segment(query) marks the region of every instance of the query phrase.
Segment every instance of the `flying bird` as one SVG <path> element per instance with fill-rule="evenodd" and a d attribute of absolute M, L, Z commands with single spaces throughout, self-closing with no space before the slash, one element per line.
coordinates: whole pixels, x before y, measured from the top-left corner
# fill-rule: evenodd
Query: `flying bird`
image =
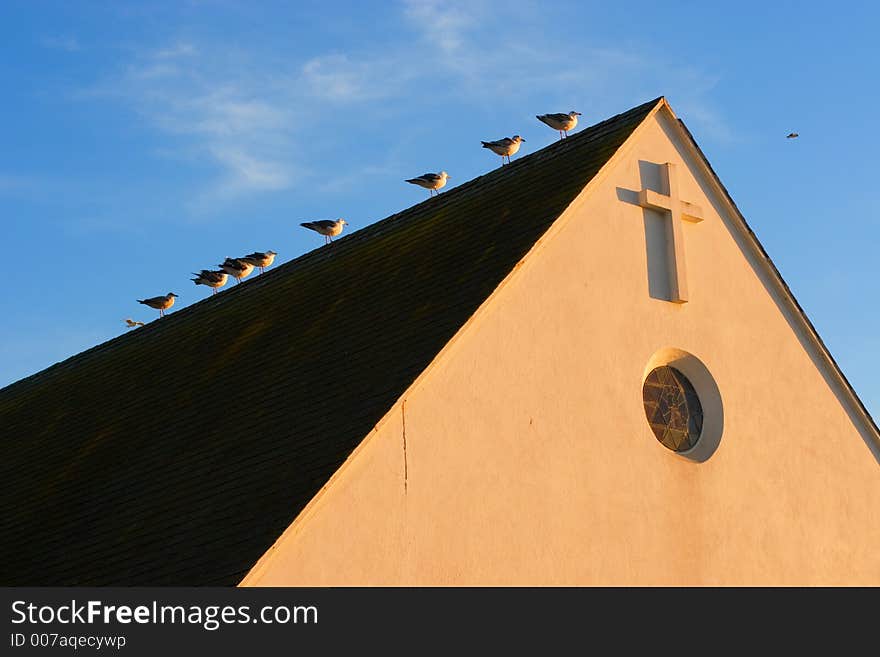
<path fill-rule="evenodd" d="M 218 266 L 222 271 L 235 278 L 237 283 L 240 283 L 241 279 L 249 275 L 254 270 L 254 265 L 239 258 L 231 258 L 227 257 L 224 262 Z"/>
<path fill-rule="evenodd" d="M 429 196 L 432 196 L 436 191 L 445 186 L 446 182 L 449 177 L 446 171 L 442 171 L 439 173 L 426 173 L 415 178 L 405 180 L 406 182 L 420 186 L 429 190 Z"/>
<path fill-rule="evenodd" d="M 486 142 L 482 140 L 482 146 L 491 150 L 502 157 L 502 164 L 504 164 L 504 157 L 507 157 L 508 164 L 510 161 L 510 155 L 515 154 L 519 149 L 521 143 L 527 141 L 515 134 L 512 138 L 508 137 L 499 140 Z"/>
<path fill-rule="evenodd" d="M 124 321 L 130 329 L 131 328 L 138 326 L 144 326 L 144 322 L 139 321 L 135 321 L 127 317 Z"/>
<path fill-rule="evenodd" d="M 349 223 L 341 218 L 335 221 L 329 220 L 321 220 L 301 223 L 300 225 L 306 228 L 313 230 L 317 232 L 325 237 L 325 244 L 332 242 L 332 237 L 339 235 L 342 231 L 344 226 Z"/>
<path fill-rule="evenodd" d="M 164 316 L 165 311 L 174 305 L 175 299 L 178 295 L 174 293 L 170 292 L 167 295 L 154 297 L 145 299 L 137 299 L 138 303 L 144 304 L 152 308 L 160 310 L 160 317 Z"/>
<path fill-rule="evenodd" d="M 553 113 L 540 115 L 536 115 L 536 118 L 552 128 L 558 131 L 561 139 L 567 135 L 568 131 L 574 129 L 578 122 L 578 117 L 582 114 L 576 111 L 572 111 L 568 113 Z"/>
<path fill-rule="evenodd" d="M 800 135 L 799 134 L 795 132 L 788 133 L 787 138 L 790 139 L 796 138 Z"/>
<path fill-rule="evenodd" d="M 212 294 L 216 294 L 217 288 L 221 287 L 227 283 L 228 275 L 225 271 L 201 270 L 201 273 L 192 273 L 196 278 L 191 279 L 196 285 L 205 285 L 212 288 Z"/>
<path fill-rule="evenodd" d="M 277 253 L 271 250 L 266 252 L 254 252 L 238 259 L 251 264 L 254 266 L 259 268 L 261 273 L 263 273 L 265 267 L 269 266 L 273 263 Z"/>

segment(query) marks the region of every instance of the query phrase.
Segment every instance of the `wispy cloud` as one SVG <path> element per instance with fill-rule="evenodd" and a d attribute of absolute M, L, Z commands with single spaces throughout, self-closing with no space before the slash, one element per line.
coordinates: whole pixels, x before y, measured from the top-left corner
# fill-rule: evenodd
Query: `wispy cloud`
<path fill-rule="evenodd" d="M 480 4 L 476 2 L 462 3 L 447 2 L 440 0 L 404 0 L 404 15 L 414 25 L 419 27 L 426 39 L 443 53 L 457 53 L 465 44 L 468 32 L 474 29 L 484 14 L 481 10 Z"/>
<path fill-rule="evenodd" d="M 123 102 L 174 143 L 157 146 L 156 154 L 196 165 L 208 163 L 217 170 L 215 178 L 190 194 L 189 209 L 197 213 L 209 212 L 215 205 L 255 194 L 288 190 L 313 178 L 327 180 L 309 165 L 304 148 L 313 147 L 313 134 L 339 122 L 329 118 L 335 110 L 344 114 L 351 108 L 402 95 L 417 73 L 414 67 L 401 65 L 385 53 L 329 53 L 291 62 L 269 61 L 249 53 L 181 40 L 162 47 L 137 51 L 117 72 L 80 95 L 90 99 L 113 99 Z M 333 133 L 324 131 L 324 139 L 332 139 Z"/>
<path fill-rule="evenodd" d="M 14 174 L 6 174 L 0 173 L 0 194 L 12 194 L 31 191 L 37 188 L 38 181 L 30 177 Z"/>
<path fill-rule="evenodd" d="M 80 44 L 76 38 L 71 36 L 44 36 L 39 39 L 39 44 L 44 47 L 49 49 L 60 50 L 68 52 L 76 52 L 81 50 L 82 48 Z"/>
<path fill-rule="evenodd" d="M 174 59 L 189 56 L 196 55 L 198 52 L 194 44 L 185 42 L 179 42 L 166 48 L 160 49 L 153 53 L 153 58 L 158 60 L 169 59 Z"/>
<path fill-rule="evenodd" d="M 287 189 L 292 183 L 290 158 L 293 115 L 285 94 L 273 86 L 273 78 L 247 66 L 246 59 L 228 51 L 222 55 L 189 42 L 177 42 L 161 48 L 139 52 L 114 76 L 91 88 L 85 95 L 91 98 L 110 98 L 122 101 L 155 127 L 173 139 L 174 146 L 159 149 L 164 155 L 195 164 L 210 164 L 219 172 L 215 181 L 193 192 L 192 209 L 208 209 L 213 201 L 226 201 L 255 193 Z"/>
<path fill-rule="evenodd" d="M 687 118 L 686 123 L 698 129 L 701 134 L 706 134 L 719 141 L 730 142 L 736 138 L 724 116 L 717 110 L 709 105 L 708 101 L 698 96 L 684 96 L 677 105 L 679 113 Z"/>
<path fill-rule="evenodd" d="M 597 120 L 621 108 L 620 102 L 637 102 L 661 93 L 682 98 L 693 122 L 711 128 L 713 136 L 725 136 L 724 117 L 707 98 L 716 80 L 694 67 L 678 65 L 663 54 L 661 43 L 654 44 L 656 52 L 643 44 L 606 44 L 596 37 L 558 44 L 545 34 L 548 20 L 538 3 L 521 3 L 513 10 L 497 0 L 401 0 L 395 20 L 385 28 L 397 30 L 395 38 L 380 46 L 360 41 L 353 48 L 289 56 L 254 49 L 250 51 L 193 39 L 176 40 L 132 52 L 117 71 L 91 90 L 91 95 L 120 100 L 169 139 L 155 148 L 166 156 L 214 171 L 215 177 L 192 191 L 190 208 L 197 213 L 210 209 L 213 203 L 293 189 L 298 185 L 326 186 L 328 164 L 320 164 L 331 150 L 342 151 L 353 137 L 345 130 L 358 130 L 369 121 L 375 128 L 415 115 L 413 130 L 424 129 L 418 123 L 419 110 L 454 99 L 463 107 L 490 112 L 502 102 L 519 97 L 542 98 L 547 105 L 529 112 L 577 109 Z M 352 179 L 346 167 L 364 167 L 363 160 L 347 158 L 331 170 L 333 179 Z"/>
<path fill-rule="evenodd" d="M 457 0 L 402 0 L 402 15 L 425 48 L 423 61 L 430 62 L 435 75 L 445 76 L 451 83 L 451 91 L 486 106 L 523 93 L 544 97 L 551 102 L 555 99 L 590 99 L 598 118 L 619 107 L 622 98 L 634 103 L 661 94 L 681 99 L 692 121 L 720 140 L 733 138 L 721 111 L 714 108 L 708 98 L 719 79 L 690 64 L 673 61 L 661 44 L 631 43 L 605 44 L 599 35 L 586 34 L 577 41 L 555 42 L 543 32 L 546 13 L 538 3 L 522 3 L 512 10 L 506 4 L 492 1 L 464 2 Z M 557 106 L 558 111 L 579 108 Z"/>
<path fill-rule="evenodd" d="M 362 55 L 352 56 L 337 53 L 310 58 L 302 67 L 301 73 L 307 95 L 313 99 L 330 101 L 340 103 L 357 103 L 385 98 L 403 93 L 406 84 L 413 79 L 413 69 L 384 55 Z"/>
<path fill-rule="evenodd" d="M 311 59 L 303 65 L 302 72 L 307 84 L 315 95 L 334 100 L 356 100 L 369 96 L 369 90 L 364 80 L 353 71 L 348 57 L 344 55 L 330 55 Z"/>
<path fill-rule="evenodd" d="M 189 209 L 199 214 L 211 210 L 217 202 L 234 200 L 242 196 L 262 192 L 280 191 L 292 187 L 294 179 L 294 168 L 282 161 L 273 161 L 267 158 L 261 159 L 251 155 L 243 149 L 233 146 L 209 146 L 210 154 L 223 170 L 223 175 L 213 183 L 200 190 L 186 205 Z"/>

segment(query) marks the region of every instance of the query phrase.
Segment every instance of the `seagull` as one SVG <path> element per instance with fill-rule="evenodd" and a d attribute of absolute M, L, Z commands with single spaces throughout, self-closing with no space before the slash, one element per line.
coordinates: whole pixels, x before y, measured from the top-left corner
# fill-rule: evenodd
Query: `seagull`
<path fill-rule="evenodd" d="M 429 196 L 433 195 L 435 191 L 445 186 L 446 182 L 449 177 L 446 171 L 442 171 L 439 173 L 426 173 L 418 177 L 405 180 L 406 182 L 420 186 L 429 190 Z"/>
<path fill-rule="evenodd" d="M 255 252 L 239 258 L 239 260 L 249 263 L 254 266 L 259 268 L 261 273 L 263 273 L 265 267 L 270 266 L 273 262 L 277 253 L 271 250 L 266 252 Z"/>
<path fill-rule="evenodd" d="M 788 134 L 787 137 L 789 139 L 797 138 L 799 136 L 798 133 L 794 132 L 792 132 Z"/>
<path fill-rule="evenodd" d="M 321 220 L 310 222 L 306 222 L 299 224 L 302 226 L 317 232 L 325 237 L 325 244 L 332 242 L 332 237 L 338 235 L 342 232 L 344 226 L 349 223 L 341 218 L 335 221 L 329 220 Z"/>
<path fill-rule="evenodd" d="M 141 300 L 139 298 L 137 301 L 150 307 L 160 311 L 160 317 L 164 317 L 164 311 L 174 305 L 174 300 L 178 295 L 170 291 L 167 295 L 154 297 Z"/>
<path fill-rule="evenodd" d="M 254 265 L 239 258 L 231 258 L 227 257 L 224 262 L 218 266 L 225 273 L 234 277 L 239 284 L 241 279 L 249 275 L 254 270 Z"/>
<path fill-rule="evenodd" d="M 124 321 L 130 329 L 131 328 L 138 326 L 144 326 L 144 322 L 139 321 L 135 321 L 127 317 Z"/>
<path fill-rule="evenodd" d="M 561 140 L 569 131 L 574 129 L 578 122 L 578 117 L 582 114 L 576 111 L 572 111 L 566 114 L 564 113 L 553 113 L 540 115 L 536 115 L 536 118 L 559 132 Z"/>
<path fill-rule="evenodd" d="M 216 289 L 226 284 L 228 279 L 228 274 L 224 271 L 201 270 L 201 273 L 193 273 L 196 278 L 191 279 L 196 284 L 206 285 L 212 288 L 212 294 L 216 294 Z"/>
<path fill-rule="evenodd" d="M 521 142 L 527 141 L 515 134 L 512 138 L 507 137 L 499 140 L 487 142 L 482 140 L 482 146 L 491 150 L 502 157 L 502 164 L 504 164 L 505 155 L 510 163 L 510 155 L 514 154 L 519 150 Z"/>

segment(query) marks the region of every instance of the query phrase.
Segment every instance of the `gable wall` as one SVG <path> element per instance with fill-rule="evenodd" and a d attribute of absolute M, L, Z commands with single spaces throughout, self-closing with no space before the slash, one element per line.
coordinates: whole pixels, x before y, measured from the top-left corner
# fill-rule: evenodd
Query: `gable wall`
<path fill-rule="evenodd" d="M 418 381 L 244 580 L 244 585 L 689 585 L 880 584 L 879 464 L 841 403 L 771 294 L 758 262 L 749 263 L 737 243 L 743 241 L 723 204 L 687 170 L 699 171 L 663 113 L 650 117 L 630 141 Z M 724 433 L 716 453 L 701 464 L 671 453 L 656 441 L 645 420 L 640 396 L 644 370 L 653 353 L 672 346 L 697 355 L 713 374 L 724 403 Z M 681 197 L 703 206 L 705 222 L 685 225 L 690 302 L 678 305 L 650 297 L 645 211 L 625 201 L 646 175 L 641 162 L 678 162 Z"/>

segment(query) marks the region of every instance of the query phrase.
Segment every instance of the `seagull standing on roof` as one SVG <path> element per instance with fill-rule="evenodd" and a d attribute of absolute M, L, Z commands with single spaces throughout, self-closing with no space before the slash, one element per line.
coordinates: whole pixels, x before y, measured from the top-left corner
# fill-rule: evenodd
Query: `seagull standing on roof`
<path fill-rule="evenodd" d="M 406 182 L 420 186 L 429 190 L 429 196 L 432 196 L 436 191 L 445 186 L 446 182 L 449 177 L 446 171 L 442 171 L 439 173 L 427 173 L 415 178 L 405 180 Z"/>
<path fill-rule="evenodd" d="M 224 271 L 201 270 L 201 273 L 193 273 L 196 278 L 191 279 L 196 285 L 205 285 L 212 288 L 212 294 L 216 294 L 217 288 L 221 287 L 227 283 L 228 278 L 228 274 Z"/>
<path fill-rule="evenodd" d="M 131 328 L 138 326 L 144 326 L 144 322 L 139 321 L 135 321 L 127 317 L 124 321 L 130 329 Z"/>
<path fill-rule="evenodd" d="M 220 269 L 229 275 L 234 277 L 239 284 L 240 280 L 252 273 L 254 266 L 250 263 L 238 258 L 231 258 L 227 257 L 223 263 L 219 265 Z"/>
<path fill-rule="evenodd" d="M 313 230 L 317 232 L 325 237 L 325 244 L 332 242 L 332 237 L 339 235 L 342 231 L 344 226 L 349 223 L 341 218 L 335 221 L 329 220 L 321 220 L 301 223 L 300 225 L 306 228 Z"/>
<path fill-rule="evenodd" d="M 552 113 L 540 115 L 536 115 L 536 118 L 552 128 L 558 131 L 561 139 L 568 136 L 568 131 L 573 130 L 579 121 L 577 117 L 582 114 L 576 111 L 572 111 L 568 113 Z"/>
<path fill-rule="evenodd" d="M 277 253 L 271 250 L 266 252 L 254 252 L 238 259 L 251 264 L 254 266 L 259 268 L 261 273 L 264 273 L 264 268 L 269 266 L 273 263 Z"/>
<path fill-rule="evenodd" d="M 179 295 L 171 292 L 164 296 L 160 296 L 144 299 L 137 299 L 138 302 L 160 311 L 160 317 L 163 317 L 165 311 L 174 305 L 175 298 Z"/>
<path fill-rule="evenodd" d="M 521 143 L 526 141 L 518 135 L 511 137 L 507 137 L 499 140 L 486 142 L 482 140 L 482 146 L 491 150 L 502 157 L 502 166 L 504 163 L 504 157 L 507 157 L 508 163 L 510 162 L 510 155 L 515 154 L 519 149 Z"/>

